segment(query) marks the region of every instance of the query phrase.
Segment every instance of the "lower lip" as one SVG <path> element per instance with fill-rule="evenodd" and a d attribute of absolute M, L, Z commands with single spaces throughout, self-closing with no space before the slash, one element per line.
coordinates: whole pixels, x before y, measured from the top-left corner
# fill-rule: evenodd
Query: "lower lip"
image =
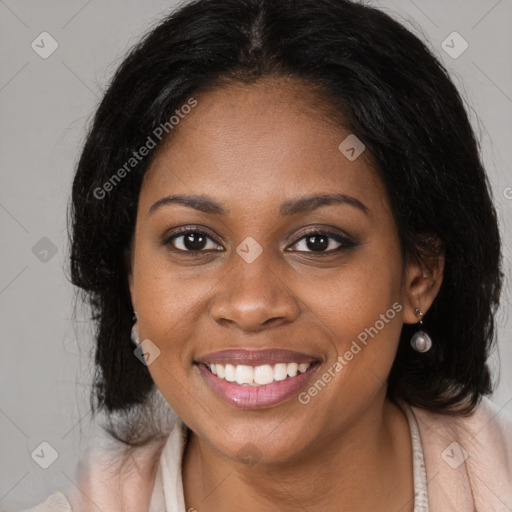
<path fill-rule="evenodd" d="M 203 364 L 199 362 L 198 366 L 200 373 L 207 383 L 219 397 L 231 404 L 243 408 L 260 408 L 269 407 L 280 403 L 296 395 L 305 384 L 308 379 L 319 367 L 319 363 L 312 363 L 305 373 L 298 374 L 294 377 L 287 377 L 286 379 L 259 386 L 241 385 L 229 382 L 216 376 Z"/>

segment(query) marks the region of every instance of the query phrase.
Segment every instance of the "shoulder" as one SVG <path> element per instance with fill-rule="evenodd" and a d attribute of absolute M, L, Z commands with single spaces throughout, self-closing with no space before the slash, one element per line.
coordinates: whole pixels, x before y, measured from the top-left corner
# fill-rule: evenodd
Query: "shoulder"
<path fill-rule="evenodd" d="M 114 439 L 109 434 L 100 432 L 94 438 L 80 460 L 77 469 L 77 480 L 76 489 L 69 492 L 68 496 L 73 512 L 90 511 L 92 502 L 95 510 L 109 511 L 138 512 L 147 510 L 152 496 L 162 451 L 169 438 L 169 432 L 164 432 L 141 445 L 129 446 Z M 174 431 L 174 423 L 169 430 Z"/>
<path fill-rule="evenodd" d="M 423 448 L 429 486 L 429 498 L 445 503 L 457 496 L 456 500 L 467 499 L 467 507 L 490 511 L 501 510 L 502 503 L 512 503 L 512 416 L 505 406 L 501 406 L 484 396 L 480 403 L 469 416 L 458 416 L 435 413 L 416 407 L 411 407 L 416 418 Z"/>
<path fill-rule="evenodd" d="M 435 413 L 416 407 L 411 407 L 419 423 L 420 431 L 427 437 L 435 436 L 442 438 L 447 437 L 469 441 L 475 446 L 486 445 L 481 447 L 488 450 L 494 447 L 501 450 L 505 449 L 512 450 L 512 415 L 505 406 L 501 406 L 484 396 L 480 403 L 469 416 L 459 416 Z"/>
<path fill-rule="evenodd" d="M 55 492 L 48 497 L 45 501 L 31 508 L 22 512 L 73 512 L 71 505 L 65 495 L 61 492 Z"/>

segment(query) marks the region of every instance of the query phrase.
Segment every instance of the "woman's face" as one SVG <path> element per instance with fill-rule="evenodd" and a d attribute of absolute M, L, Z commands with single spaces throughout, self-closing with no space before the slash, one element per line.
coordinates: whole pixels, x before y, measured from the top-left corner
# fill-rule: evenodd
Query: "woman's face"
<path fill-rule="evenodd" d="M 172 139 L 162 148 L 143 180 L 138 207 L 130 288 L 141 340 L 151 340 L 148 351 L 161 351 L 148 368 L 159 390 L 184 422 L 216 451 L 228 459 L 243 460 L 251 458 L 270 463 L 298 460 L 365 418 L 377 418 L 385 397 L 385 382 L 393 362 L 403 322 L 417 323 L 410 293 L 416 293 L 424 312 L 434 297 L 423 296 L 419 282 L 422 270 L 402 261 L 397 230 L 381 180 L 351 139 L 338 149 L 351 132 L 326 121 L 313 94 L 299 84 L 261 83 L 249 86 L 233 85 L 195 97 L 197 104 L 173 129 Z M 196 208 L 163 198 L 175 196 L 201 196 Z M 337 196 L 339 201 L 307 199 L 323 195 Z M 205 233 L 179 234 L 179 227 Z M 217 376 L 200 361 L 214 363 Z M 320 235 L 307 235 L 310 230 L 321 231 Z"/>

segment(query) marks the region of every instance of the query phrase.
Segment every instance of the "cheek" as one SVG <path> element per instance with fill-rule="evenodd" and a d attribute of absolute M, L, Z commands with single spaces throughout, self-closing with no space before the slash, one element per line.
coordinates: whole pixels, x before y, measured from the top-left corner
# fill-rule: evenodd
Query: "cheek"
<path fill-rule="evenodd" d="M 156 385 L 166 396 L 166 389 L 172 392 L 182 387 L 186 372 L 190 370 L 190 363 L 192 351 L 192 341 L 198 339 L 198 327 L 200 314 L 213 284 L 206 273 L 202 279 L 187 277 L 176 265 L 171 266 L 164 255 L 157 253 L 151 248 L 147 249 L 141 245 L 137 254 L 134 277 L 137 294 L 140 339 L 150 339 L 160 349 L 160 355 L 148 368 Z M 187 276 L 193 274 L 186 272 Z"/>
<path fill-rule="evenodd" d="M 324 329 L 332 346 L 334 357 L 342 358 L 344 386 L 380 386 L 386 379 L 394 359 L 402 326 L 402 298 L 401 291 L 402 261 L 398 242 L 392 234 L 371 241 L 359 248 L 359 252 L 346 264 L 320 279 L 302 280 L 300 295 L 307 298 L 306 303 L 312 314 L 328 329 Z M 368 375 L 373 376 L 368 382 Z"/>
<path fill-rule="evenodd" d="M 347 263 L 329 271 L 319 270 L 308 276 L 302 275 L 295 289 L 304 301 L 307 308 L 312 310 L 330 329 L 331 334 L 339 341 L 342 349 L 345 341 L 356 337 L 367 328 L 373 326 L 397 301 L 401 300 L 401 276 L 402 268 L 399 248 L 394 243 L 380 244 L 372 241 L 360 247 Z M 393 318 L 397 315 L 392 311 Z"/>
<path fill-rule="evenodd" d="M 206 280 L 186 281 L 163 272 L 150 276 L 146 276 L 146 281 L 141 287 L 142 289 L 139 312 L 144 321 L 140 326 L 141 334 L 157 343 L 163 355 L 172 355 L 176 362 L 184 362 L 188 360 L 191 347 L 187 341 L 197 339 L 196 332 L 200 317 L 203 302 L 207 300 L 208 286 Z"/>

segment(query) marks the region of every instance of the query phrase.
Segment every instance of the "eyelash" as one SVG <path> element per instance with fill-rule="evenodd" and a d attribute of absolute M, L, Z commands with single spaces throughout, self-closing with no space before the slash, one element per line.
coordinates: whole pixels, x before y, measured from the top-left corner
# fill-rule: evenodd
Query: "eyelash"
<path fill-rule="evenodd" d="M 349 238 L 330 231 L 315 229 L 313 229 L 302 234 L 292 245 L 293 246 L 305 239 L 312 236 L 326 236 L 331 239 L 333 239 L 341 245 L 337 248 L 326 251 L 299 251 L 297 252 L 319 255 L 331 255 L 344 249 L 350 249 L 356 246 L 358 244 Z M 181 228 L 163 241 L 163 245 L 169 246 L 174 252 L 200 255 L 212 251 L 203 249 L 194 251 L 190 250 L 177 249 L 172 244 L 173 241 L 178 238 L 190 234 L 197 234 L 205 237 L 219 245 L 221 244 L 211 236 L 211 235 L 204 231 L 196 228 L 186 228 Z"/>

